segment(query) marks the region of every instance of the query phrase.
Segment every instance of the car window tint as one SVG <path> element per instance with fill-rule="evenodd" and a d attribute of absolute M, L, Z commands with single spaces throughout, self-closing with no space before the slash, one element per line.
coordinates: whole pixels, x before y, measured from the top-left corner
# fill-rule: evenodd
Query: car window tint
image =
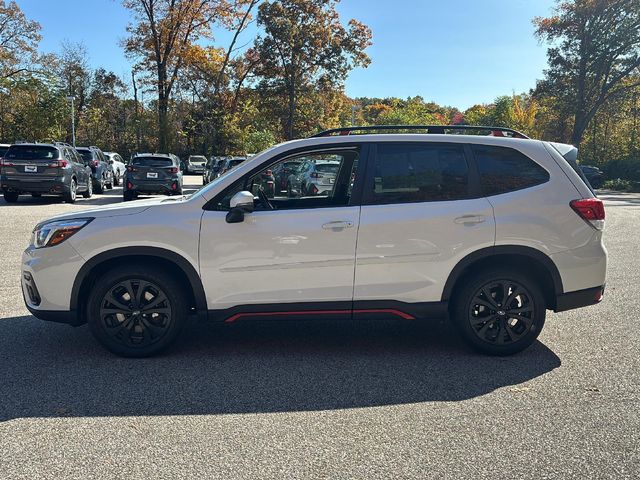
<path fill-rule="evenodd" d="M 93 154 L 94 153 L 90 150 L 81 149 L 77 149 L 78 152 L 85 161 L 92 161 L 94 157 Z"/>
<path fill-rule="evenodd" d="M 135 157 L 133 160 L 133 165 L 141 167 L 155 167 L 153 168 L 171 167 L 173 164 L 173 160 L 168 158 L 150 157 Z"/>
<path fill-rule="evenodd" d="M 378 145 L 373 167 L 374 171 L 373 186 L 370 202 L 374 204 L 443 201 L 468 198 L 468 167 L 464 153 L 464 147 L 460 145 L 383 143 Z"/>
<path fill-rule="evenodd" d="M 59 154 L 58 149 L 54 147 L 42 146 L 14 145 L 9 148 L 6 154 L 6 158 L 20 160 L 48 160 L 58 158 Z"/>
<path fill-rule="evenodd" d="M 472 146 L 477 165 L 483 194 L 487 196 L 495 195 L 527 188 L 544 183 L 550 179 L 547 171 L 524 154 L 512 148 L 480 145 Z"/>

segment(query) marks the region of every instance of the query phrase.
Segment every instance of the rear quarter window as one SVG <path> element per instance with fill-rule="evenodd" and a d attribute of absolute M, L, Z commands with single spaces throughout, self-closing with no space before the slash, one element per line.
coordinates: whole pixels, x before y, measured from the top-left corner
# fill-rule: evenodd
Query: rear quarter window
<path fill-rule="evenodd" d="M 488 196 L 496 195 L 528 188 L 547 182 L 549 178 L 549 174 L 546 170 L 524 154 L 512 148 L 480 145 L 472 146 L 479 173 L 483 195 Z"/>

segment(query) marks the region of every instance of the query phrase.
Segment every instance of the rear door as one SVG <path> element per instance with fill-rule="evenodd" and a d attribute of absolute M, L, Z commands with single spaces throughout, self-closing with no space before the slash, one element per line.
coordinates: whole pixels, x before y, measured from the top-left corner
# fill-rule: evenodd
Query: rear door
<path fill-rule="evenodd" d="M 475 172 L 468 147 L 458 143 L 415 142 L 410 143 L 382 142 L 374 147 L 368 163 L 360 222 L 356 263 L 354 295 L 354 308 L 359 308 L 364 303 L 379 300 L 395 300 L 412 303 L 440 301 L 446 280 L 453 267 L 465 256 L 475 250 L 493 245 L 495 238 L 495 223 L 491 204 L 480 195 Z"/>

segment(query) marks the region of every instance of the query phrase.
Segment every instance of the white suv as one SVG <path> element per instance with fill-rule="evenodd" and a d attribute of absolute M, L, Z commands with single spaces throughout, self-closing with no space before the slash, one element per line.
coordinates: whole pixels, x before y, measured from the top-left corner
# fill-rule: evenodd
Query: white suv
<path fill-rule="evenodd" d="M 316 137 L 284 143 L 259 154 L 188 197 L 153 200 L 60 215 L 37 225 L 22 261 L 22 283 L 26 306 L 38 318 L 78 325 L 87 323 L 98 341 L 114 353 L 127 356 L 148 356 L 165 348 L 175 340 L 190 315 L 231 324 L 251 319 L 339 317 L 360 320 L 381 317 L 410 321 L 428 318 L 451 318 L 468 344 L 485 353 L 503 355 L 520 351 L 534 342 L 543 327 L 546 309 L 561 311 L 598 303 L 604 292 L 607 254 L 602 242 L 604 209 L 575 163 L 575 148 L 529 139 L 513 130 L 483 127 L 487 135 L 462 135 L 460 130 L 482 133 L 481 127 L 423 127 L 427 134 L 367 134 L 366 128 L 330 131 Z M 288 196 L 286 191 L 263 188 L 279 162 L 339 163 L 332 188 L 309 196 Z M 365 134 L 349 135 L 363 129 Z"/>

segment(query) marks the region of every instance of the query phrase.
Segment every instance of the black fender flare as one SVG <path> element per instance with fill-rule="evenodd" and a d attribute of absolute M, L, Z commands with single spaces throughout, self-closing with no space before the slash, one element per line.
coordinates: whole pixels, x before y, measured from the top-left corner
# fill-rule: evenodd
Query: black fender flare
<path fill-rule="evenodd" d="M 100 253 L 89 259 L 81 268 L 75 278 L 71 292 L 70 305 L 70 310 L 77 311 L 79 305 L 81 288 L 85 280 L 95 267 L 105 262 L 126 256 L 149 257 L 159 257 L 172 263 L 182 270 L 188 280 L 194 296 L 196 309 L 199 314 L 206 314 L 207 310 L 206 296 L 201 279 L 197 271 L 189 261 L 181 255 L 169 250 L 159 247 L 133 246 L 131 247 L 122 247 Z"/>
<path fill-rule="evenodd" d="M 492 256 L 501 255 L 515 255 L 527 257 L 540 263 L 546 270 L 549 274 L 553 282 L 554 291 L 557 296 L 564 293 L 562 281 L 558 268 L 550 257 L 541 251 L 531 247 L 516 245 L 500 245 L 485 248 L 475 251 L 468 255 L 458 262 L 449 275 L 444 287 L 442 295 L 442 301 L 448 301 L 451 297 L 455 284 L 469 266 L 478 261 Z"/>

